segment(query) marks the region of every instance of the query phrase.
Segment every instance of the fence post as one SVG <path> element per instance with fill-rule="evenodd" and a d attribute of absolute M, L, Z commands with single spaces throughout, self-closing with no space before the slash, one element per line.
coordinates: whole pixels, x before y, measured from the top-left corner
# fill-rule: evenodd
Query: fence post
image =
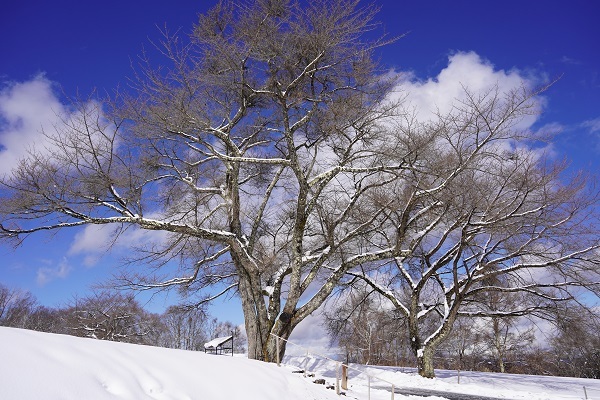
<path fill-rule="evenodd" d="M 304 368 L 304 372 L 303 375 L 305 379 L 307 376 L 307 369 L 308 363 L 309 351 L 307 350 L 305 358 L 305 364 L 306 364 Z"/>
<path fill-rule="evenodd" d="M 280 338 L 279 336 L 275 336 L 276 338 L 276 354 L 277 366 L 280 367 Z"/>
<path fill-rule="evenodd" d="M 341 363 L 338 362 L 336 372 L 336 394 L 339 395 L 340 395 L 340 375 Z"/>
<path fill-rule="evenodd" d="M 348 390 L 347 381 L 348 383 L 348 371 L 347 373 L 348 366 L 344 364 L 342 364 L 342 377 L 341 386 L 343 390 Z"/>
<path fill-rule="evenodd" d="M 367 375 L 368 379 L 368 400 L 371 400 L 371 376 L 369 375 Z"/>
<path fill-rule="evenodd" d="M 395 386 L 393 383 L 391 386 L 392 391 L 391 389 L 391 400 L 394 400 Z"/>

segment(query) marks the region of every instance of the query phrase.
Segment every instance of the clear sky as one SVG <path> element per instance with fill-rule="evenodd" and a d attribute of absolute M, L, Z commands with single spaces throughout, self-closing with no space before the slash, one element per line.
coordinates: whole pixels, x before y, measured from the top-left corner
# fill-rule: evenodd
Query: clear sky
<path fill-rule="evenodd" d="M 448 80 L 505 79 L 515 77 L 538 83 L 562 77 L 544 96 L 544 113 L 531 128 L 558 131 L 552 149 L 557 156 L 571 159 L 571 168 L 599 173 L 600 146 L 600 2 L 592 0 L 522 0 L 488 1 L 380 0 L 374 2 L 382 7 L 378 18 L 391 36 L 407 33 L 405 37 L 382 50 L 378 55 L 387 68 L 407 72 L 409 87 L 420 93 L 435 93 L 436 103 L 449 93 Z M 189 32 L 199 13 L 208 9 L 215 1 L 174 0 L 170 1 L 41 1 L 21 0 L 4 4 L 0 13 L 0 172 L 8 171 L 27 145 L 35 140 L 39 128 L 50 123 L 55 112 L 64 109 L 65 96 L 88 95 L 94 90 L 110 91 L 118 85 L 124 85 L 132 74 L 130 64 L 150 40 L 159 38 L 157 26 Z M 95 237 L 81 230 L 59 233 L 55 236 L 33 236 L 18 250 L 0 245 L 0 283 L 31 291 L 44 305 L 54 306 L 64 304 L 76 295 L 83 296 L 92 284 L 105 279 L 113 272 L 123 248 L 110 255 L 93 249 Z M 213 312 L 226 314 L 233 322 L 242 323 L 241 313 L 233 311 L 237 305 L 233 302 Z M 152 305 L 158 311 L 166 303 L 156 300 Z"/>

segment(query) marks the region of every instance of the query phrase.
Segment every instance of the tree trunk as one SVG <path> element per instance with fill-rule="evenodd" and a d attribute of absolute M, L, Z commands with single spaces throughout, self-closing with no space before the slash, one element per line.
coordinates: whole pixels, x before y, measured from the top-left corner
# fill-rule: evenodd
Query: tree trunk
<path fill-rule="evenodd" d="M 431 342 L 425 345 L 421 337 L 418 316 L 418 301 L 419 297 L 418 292 L 413 293 L 411 301 L 411 311 L 408 324 L 410 341 L 410 345 L 413 353 L 417 359 L 417 368 L 420 375 L 427 378 L 434 378 L 435 374 L 433 364 L 434 343 Z"/>
<path fill-rule="evenodd" d="M 258 301 L 256 301 L 257 296 L 250 290 L 244 290 L 249 284 L 240 279 L 239 291 L 242 302 L 248 346 L 248 358 L 271 362 L 277 362 L 277 336 L 286 340 L 280 340 L 279 345 L 279 360 L 283 358 L 287 345 L 286 341 L 292 333 L 293 328 L 297 325 L 298 321 L 294 321 L 293 318 L 284 312 L 278 318 L 274 323 L 267 318 L 267 314 L 266 305 L 261 295 Z"/>
<path fill-rule="evenodd" d="M 252 359 L 263 360 L 264 358 L 262 349 L 265 338 L 256 319 L 244 312 L 245 326 L 248 344 L 248 358 Z"/>
<path fill-rule="evenodd" d="M 266 343 L 264 351 L 265 356 L 263 361 L 272 362 L 277 362 L 277 337 L 269 334 L 269 338 Z M 287 340 L 290 334 L 285 332 L 281 332 L 275 328 L 273 334 L 280 337 L 279 344 L 279 360 L 282 361 L 285 354 L 286 349 L 287 345 Z"/>
<path fill-rule="evenodd" d="M 292 331 L 292 324 L 284 324 L 278 321 L 270 330 L 268 326 L 263 329 L 256 321 L 251 318 L 247 318 L 245 312 L 246 328 L 246 332 L 248 339 L 248 358 L 260 360 L 268 362 L 277 362 L 277 337 L 280 337 L 279 344 L 279 360 L 282 360 L 287 347 L 287 341 Z"/>
<path fill-rule="evenodd" d="M 435 373 L 434 369 L 433 358 L 434 351 L 429 345 L 427 348 L 417 351 L 417 361 L 418 373 L 422 376 L 426 378 L 435 378 Z"/>
<path fill-rule="evenodd" d="M 434 378 L 435 374 L 433 364 L 433 356 L 435 347 L 430 344 L 426 346 L 422 344 L 422 341 L 418 334 L 418 329 L 415 323 L 409 326 L 411 337 L 411 348 L 417 359 L 417 368 L 420 375 L 427 378 Z"/>
<path fill-rule="evenodd" d="M 261 306 L 265 307 L 256 301 L 256 297 L 248 278 L 240 274 L 239 285 L 239 293 L 241 300 L 245 324 L 245 328 L 248 342 L 248 358 L 260 360 L 264 360 L 265 356 L 263 349 L 264 349 L 269 338 L 270 325 L 260 313 L 266 313 L 266 310 L 261 310 Z"/>
<path fill-rule="evenodd" d="M 409 321 L 409 331 L 411 339 L 411 348 L 417 359 L 417 363 L 418 373 L 422 376 L 428 378 L 435 378 L 433 359 L 435 351 L 441 342 L 447 338 L 451 331 L 455 318 L 455 314 L 451 314 L 449 318 L 445 321 L 435 334 L 426 341 L 422 340 L 419 334 L 419 329 L 417 319 Z"/>
<path fill-rule="evenodd" d="M 502 332 L 502 328 L 500 326 L 500 318 L 493 318 L 494 345 L 497 355 L 497 363 L 500 374 L 505 372 L 505 366 L 503 361 L 504 357 L 504 344 L 502 341 L 502 337 L 506 337 L 507 332 Z M 507 328 L 508 331 L 508 325 Z"/>

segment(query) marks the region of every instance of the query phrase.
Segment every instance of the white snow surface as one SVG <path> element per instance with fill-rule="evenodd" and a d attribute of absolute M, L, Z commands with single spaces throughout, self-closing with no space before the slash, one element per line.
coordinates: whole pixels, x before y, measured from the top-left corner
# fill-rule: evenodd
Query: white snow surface
<path fill-rule="evenodd" d="M 436 370 L 436 379 L 427 379 L 419 376 L 414 368 L 370 366 L 351 364 L 348 374 L 349 391 L 356 399 L 368 399 L 368 379 L 366 374 L 371 375 L 372 390 L 370 398 L 378 400 L 390 400 L 390 383 L 394 384 L 396 388 L 411 388 L 482 396 L 500 399 L 525 400 L 565 400 L 582 399 L 595 400 L 600 400 L 600 380 L 595 379 L 492 373 L 461 371 L 459 385 L 457 371 L 445 370 Z M 323 376 L 329 381 L 335 381 L 336 362 L 309 355 L 285 357 L 284 361 L 289 366 L 294 365 L 300 368 L 313 371 L 319 376 Z M 405 397 L 396 395 L 394 399 L 424 399 L 423 397 L 409 396 Z M 442 396 L 433 396 L 425 398 L 429 400 L 445 398 Z"/>
<path fill-rule="evenodd" d="M 338 399 L 334 392 L 274 364 L 251 360 L 244 357 L 219 356 L 198 352 L 177 350 L 105 341 L 0 327 L 0 400 L 54 400 L 153 399 L 252 400 L 304 400 L 311 399 L 327 400 Z"/>
<path fill-rule="evenodd" d="M 313 379 L 324 378 L 328 384 L 335 384 L 338 363 L 311 355 L 286 357 L 283 367 L 239 357 L 220 356 L 196 352 L 120 343 L 0 327 L 0 400 L 73 399 L 188 399 L 299 400 L 368 399 L 367 376 L 350 369 L 347 397 L 338 397 L 334 391 L 313 383 Z M 370 398 L 374 400 L 390 400 L 388 380 L 396 386 L 475 394 L 505 399 L 549 400 L 564 399 L 583 399 L 585 385 L 588 398 L 600 400 L 600 380 L 466 372 L 461 372 L 461 383 L 457 384 L 456 371 L 437 371 L 438 378 L 432 380 L 419 377 L 413 370 L 399 368 L 350 365 L 386 381 L 373 378 Z M 300 368 L 315 373 L 315 377 L 306 377 L 293 371 Z M 395 399 L 423 399 L 423 397 L 395 395 Z M 429 400 L 445 398 L 433 395 Z"/>

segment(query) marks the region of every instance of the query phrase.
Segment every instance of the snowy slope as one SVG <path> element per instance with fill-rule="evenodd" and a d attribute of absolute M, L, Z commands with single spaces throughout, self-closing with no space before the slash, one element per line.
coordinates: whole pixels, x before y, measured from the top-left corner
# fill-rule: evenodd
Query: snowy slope
<path fill-rule="evenodd" d="M 240 357 L 215 356 L 198 352 L 184 351 L 87 339 L 0 327 L 0 400 L 71 399 L 75 400 L 90 399 L 179 399 L 244 399 L 277 400 L 338 399 L 334 392 L 292 373 L 288 369 Z"/>

